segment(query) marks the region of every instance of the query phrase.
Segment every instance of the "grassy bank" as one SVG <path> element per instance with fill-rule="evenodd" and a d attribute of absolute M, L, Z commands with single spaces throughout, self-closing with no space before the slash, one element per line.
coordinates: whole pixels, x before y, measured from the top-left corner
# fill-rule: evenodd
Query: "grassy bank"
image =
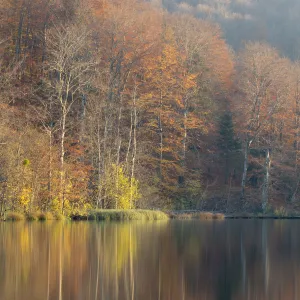
<path fill-rule="evenodd" d="M 171 212 L 165 213 L 161 211 L 155 210 L 94 210 L 89 213 L 86 219 L 93 220 L 103 221 L 104 220 L 120 221 L 133 220 L 151 220 L 149 221 L 160 220 L 174 219 L 185 220 L 193 219 L 208 220 L 216 220 L 216 219 L 220 220 L 225 219 L 225 215 L 220 213 L 202 212 L 198 212 L 188 213 L 177 211 L 179 212 Z M 76 220 L 76 217 L 72 218 Z"/>
<path fill-rule="evenodd" d="M 183 220 L 213 220 L 236 219 L 300 219 L 300 214 L 296 213 L 277 212 L 265 214 L 259 213 L 242 213 L 227 214 L 210 212 L 184 211 L 180 211 L 164 212 L 156 210 L 120 210 L 109 209 L 105 210 L 92 210 L 88 212 L 75 214 L 68 216 L 64 216 L 60 214 L 54 214 L 50 212 L 33 212 L 25 214 L 17 212 L 7 212 L 2 220 L 7 221 L 36 221 L 59 220 L 78 220 L 101 221 L 123 221 L 140 220 L 151 221 L 172 219 Z"/>
<path fill-rule="evenodd" d="M 53 214 L 50 212 L 33 212 L 27 213 L 11 212 L 7 212 L 3 220 L 6 221 L 38 221 L 57 220 L 65 220 L 63 219 L 67 218 L 60 214 Z"/>
<path fill-rule="evenodd" d="M 113 221 L 119 221 L 142 220 L 152 221 L 161 220 L 165 220 L 170 219 L 168 215 L 161 211 L 153 210 L 90 210 L 92 211 L 74 214 L 67 217 L 60 214 L 53 214 L 49 212 L 44 213 L 42 212 L 33 212 L 24 214 L 17 212 L 7 212 L 2 220 L 7 221 L 35 221 L 58 220 L 62 220 L 66 219 L 73 220 L 80 220 Z"/>
<path fill-rule="evenodd" d="M 171 219 L 188 220 L 196 219 L 201 220 L 223 220 L 225 219 L 225 215 L 221 213 L 203 212 L 188 212 L 190 213 L 182 212 L 174 212 L 169 214 Z"/>
<path fill-rule="evenodd" d="M 160 220 L 166 220 L 169 218 L 168 215 L 161 211 L 153 210 L 94 210 L 88 213 L 87 219 L 91 220 L 104 221 L 118 221 L 141 220 L 147 220 L 151 221 Z"/>

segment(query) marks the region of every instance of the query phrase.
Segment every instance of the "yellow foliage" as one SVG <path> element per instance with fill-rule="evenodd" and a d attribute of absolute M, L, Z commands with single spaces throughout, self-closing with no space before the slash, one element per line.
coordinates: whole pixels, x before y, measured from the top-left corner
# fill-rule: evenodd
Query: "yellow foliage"
<path fill-rule="evenodd" d="M 51 202 L 50 206 L 52 211 L 56 213 L 62 212 L 61 211 L 61 204 L 58 198 L 56 198 L 58 197 L 54 198 Z"/>
<path fill-rule="evenodd" d="M 111 207 L 121 209 L 130 209 L 135 207 L 135 203 L 140 197 L 138 189 L 138 182 L 135 178 L 131 178 L 125 174 L 124 169 L 120 166 L 116 166 L 114 163 L 111 167 L 110 171 L 108 171 L 105 180 L 106 196 L 109 203 Z"/>
<path fill-rule="evenodd" d="M 197 74 L 190 74 L 184 78 L 183 81 L 183 87 L 186 89 L 196 88 L 197 84 L 196 80 L 197 78 Z"/>
<path fill-rule="evenodd" d="M 53 213 L 57 213 L 57 214 L 61 213 L 62 209 L 61 202 L 59 198 L 57 197 L 55 197 L 51 202 L 50 206 Z M 64 205 L 64 215 L 70 215 L 72 211 L 72 208 L 69 200 L 67 199 L 65 199 L 64 202 L 63 207 Z"/>
<path fill-rule="evenodd" d="M 19 201 L 20 205 L 24 210 L 24 211 L 28 211 L 31 198 L 32 194 L 32 189 L 30 188 L 24 187 L 21 192 L 19 197 Z"/>

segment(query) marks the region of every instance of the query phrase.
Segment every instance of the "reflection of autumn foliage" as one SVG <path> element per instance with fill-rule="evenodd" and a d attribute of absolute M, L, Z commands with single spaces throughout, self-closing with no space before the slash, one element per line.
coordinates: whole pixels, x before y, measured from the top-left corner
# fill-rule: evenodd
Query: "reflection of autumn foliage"
<path fill-rule="evenodd" d="M 105 235 L 101 234 L 102 238 L 102 244 L 104 248 L 99 254 L 102 262 L 101 254 L 109 253 L 109 259 L 104 261 L 103 267 L 112 277 L 115 276 L 114 272 L 117 272 L 118 277 L 121 277 L 124 273 L 124 269 L 128 265 L 131 258 L 135 260 L 137 248 L 137 242 L 135 232 L 135 226 L 129 223 L 125 224 L 116 224 L 112 226 L 104 227 L 104 231 Z M 106 278 L 110 281 L 113 278 Z"/>
<path fill-rule="evenodd" d="M 299 243 L 296 238 L 299 233 L 297 227 L 293 226 L 292 221 L 249 222 L 239 221 L 222 222 L 177 221 L 173 222 L 105 223 L 96 224 L 88 223 L 10 223 L 0 224 L 0 256 L 4 258 L 0 261 L 1 273 L 0 281 L 1 295 L 4 299 L 16 298 L 57 299 L 61 288 L 63 299 L 72 300 L 79 294 L 86 299 L 94 299 L 96 295 L 105 299 L 121 298 L 156 299 L 194 300 L 204 298 L 214 300 L 225 293 L 233 299 L 242 299 L 250 293 L 255 298 L 261 300 L 277 298 L 283 300 L 287 294 L 290 299 L 297 298 L 297 287 L 299 283 Z"/>

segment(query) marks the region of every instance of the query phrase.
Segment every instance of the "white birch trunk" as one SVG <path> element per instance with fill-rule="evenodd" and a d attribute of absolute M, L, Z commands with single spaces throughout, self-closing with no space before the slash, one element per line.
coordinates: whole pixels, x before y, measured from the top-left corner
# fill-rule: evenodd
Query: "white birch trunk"
<path fill-rule="evenodd" d="M 269 184 L 270 172 L 271 162 L 270 155 L 270 151 L 268 148 L 266 151 L 266 156 L 264 170 L 264 180 L 262 190 L 262 211 L 265 212 L 266 212 L 266 210 L 268 202 L 268 196 Z"/>

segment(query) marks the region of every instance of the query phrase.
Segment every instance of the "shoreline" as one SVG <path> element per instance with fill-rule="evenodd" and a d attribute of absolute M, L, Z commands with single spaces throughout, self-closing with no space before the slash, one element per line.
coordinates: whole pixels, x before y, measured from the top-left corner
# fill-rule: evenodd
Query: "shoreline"
<path fill-rule="evenodd" d="M 75 221 L 124 221 L 143 220 L 147 221 L 170 220 L 208 220 L 245 219 L 283 219 L 300 219 L 300 215 L 296 214 L 282 214 L 270 213 L 266 214 L 258 213 L 236 213 L 228 214 L 220 212 L 198 211 L 173 211 L 151 210 L 144 210 L 140 209 L 132 210 L 124 210 L 106 209 L 104 210 L 92 210 L 88 212 L 72 214 L 68 216 L 65 216 L 61 214 L 48 212 L 34 212 L 30 213 L 8 212 L 0 221 L 48 221 L 53 220 L 60 221 L 64 220 Z"/>

